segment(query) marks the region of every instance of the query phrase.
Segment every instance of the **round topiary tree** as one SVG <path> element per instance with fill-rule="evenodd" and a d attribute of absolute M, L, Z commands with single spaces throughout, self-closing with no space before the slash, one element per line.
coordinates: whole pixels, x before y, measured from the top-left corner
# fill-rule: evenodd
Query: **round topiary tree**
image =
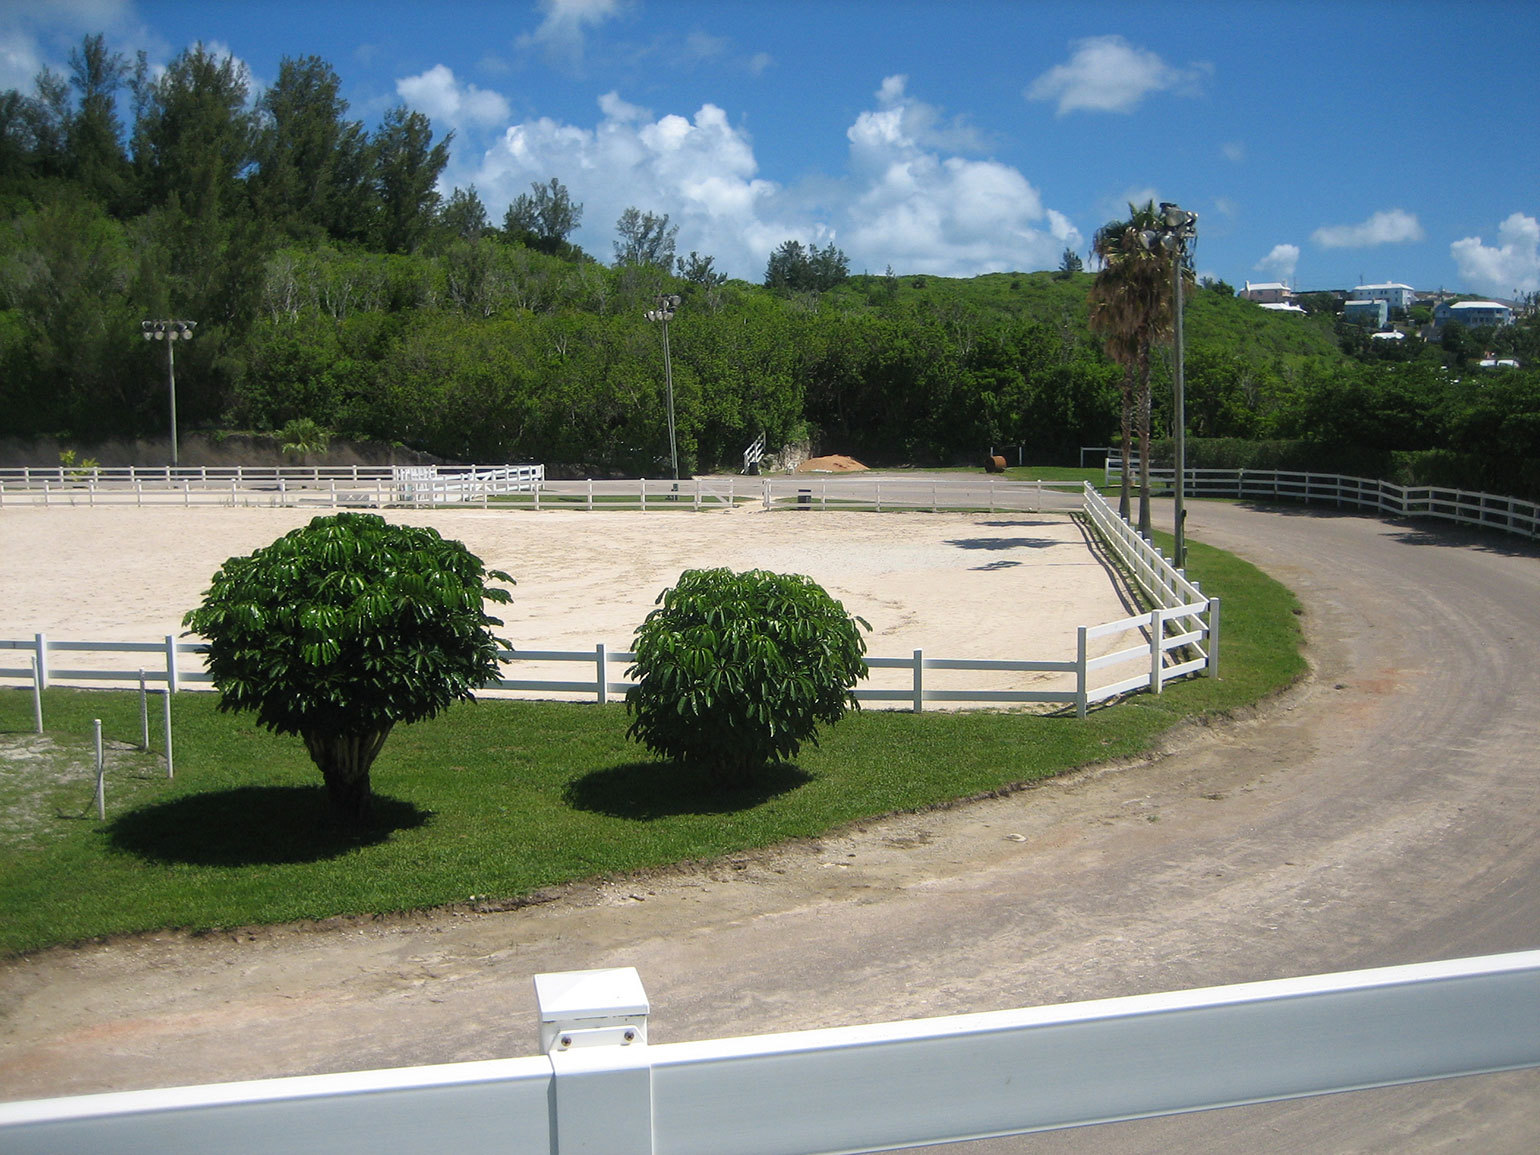
<path fill-rule="evenodd" d="M 208 640 L 208 667 L 225 711 L 255 711 L 259 724 L 279 734 L 298 734 L 324 777 L 333 813 L 346 824 L 363 823 L 370 811 L 370 768 L 395 723 L 427 719 L 497 677 L 500 642 L 489 628 L 503 624 L 485 613 L 484 602 L 508 603 L 509 591 L 485 585 L 486 579 L 513 582 L 505 572 L 488 570 L 460 542 L 445 540 L 432 528 L 393 525 L 377 515 L 342 513 L 318 518 L 248 556 L 230 558 L 216 574 L 201 606 L 185 615 L 184 626 Z"/>
<path fill-rule="evenodd" d="M 675 587 L 665 590 L 634 636 L 635 663 L 626 672 L 639 682 L 627 692 L 627 712 L 634 717 L 627 734 L 664 757 L 701 766 L 724 784 L 741 782 L 772 760 L 795 758 L 803 742 L 817 742 L 817 725 L 836 722 L 857 704 L 851 690 L 865 672 L 863 628 L 871 629 L 808 577 L 755 570 L 739 574 L 720 568 L 684 571 Z"/>

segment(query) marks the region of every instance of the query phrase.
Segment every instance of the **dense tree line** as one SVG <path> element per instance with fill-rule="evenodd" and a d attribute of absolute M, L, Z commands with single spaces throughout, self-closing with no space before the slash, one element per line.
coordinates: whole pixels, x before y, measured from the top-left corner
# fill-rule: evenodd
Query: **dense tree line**
<path fill-rule="evenodd" d="M 275 430 L 303 418 L 332 433 L 398 442 L 452 459 L 534 460 L 575 471 L 657 473 L 667 462 L 659 329 L 644 318 L 663 292 L 684 298 L 670 331 L 682 462 L 693 471 L 732 464 L 762 431 L 772 445 L 801 438 L 878 463 L 977 461 L 990 446 L 1022 445 L 1038 460 L 1075 459 L 1077 446 L 1113 443 L 1128 377 L 1116 329 L 1090 332 L 1091 277 L 1068 252 L 1056 272 L 989 275 L 969 280 L 851 273 L 840 249 L 789 240 L 769 254 L 764 285 L 726 279 L 709 254 L 676 255 L 677 225 L 638 205 L 616 221 L 613 264 L 598 263 L 569 241 L 584 211 L 555 177 L 532 184 L 495 224 L 474 188 L 441 190 L 449 144 L 420 113 L 392 108 L 372 128 L 351 117 L 335 70 L 316 56 L 285 60 L 272 87 L 255 97 L 240 65 L 197 45 L 156 75 L 89 36 L 71 56 L 68 77 L 44 71 L 30 93 L 0 92 L 0 434 L 80 442 L 165 434 L 165 349 L 139 337 L 144 318 L 196 319 L 198 339 L 177 350 L 178 409 L 183 429 Z M 1326 314 L 1302 318 L 1266 314 L 1216 282 L 1193 294 L 1187 311 L 1189 427 L 1194 438 L 1277 439 L 1531 460 L 1540 419 L 1540 385 L 1531 369 L 1499 375 L 1473 366 L 1488 349 L 1540 362 L 1535 320 L 1495 332 L 1458 333 L 1444 347 L 1364 341 Z M 1169 431 L 1170 348 L 1157 330 L 1134 340 L 1136 393 L 1148 397 L 1154 439 Z"/>

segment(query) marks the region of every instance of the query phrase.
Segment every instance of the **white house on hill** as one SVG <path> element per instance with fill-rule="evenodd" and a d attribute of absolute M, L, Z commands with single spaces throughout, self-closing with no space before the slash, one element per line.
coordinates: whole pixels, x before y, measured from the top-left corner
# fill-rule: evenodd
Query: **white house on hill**
<path fill-rule="evenodd" d="M 1350 299 L 1356 301 L 1384 301 L 1388 310 L 1409 309 L 1417 300 L 1415 291 L 1408 285 L 1396 283 L 1358 285 L 1350 291 Z"/>

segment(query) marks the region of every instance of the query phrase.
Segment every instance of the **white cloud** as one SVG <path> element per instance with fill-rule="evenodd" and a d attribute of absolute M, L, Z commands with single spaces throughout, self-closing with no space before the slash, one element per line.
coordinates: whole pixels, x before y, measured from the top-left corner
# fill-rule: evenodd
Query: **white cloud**
<path fill-rule="evenodd" d="M 458 83 L 452 70 L 445 65 L 439 64 L 421 74 L 396 80 L 396 92 L 409 106 L 427 115 L 441 128 L 462 129 L 466 127 L 484 127 L 507 122 L 511 111 L 506 99 L 494 91 L 481 89 L 474 85 Z"/>
<path fill-rule="evenodd" d="M 1027 99 L 1058 101 L 1057 115 L 1079 110 L 1114 112 L 1132 112 L 1148 94 L 1166 91 L 1192 95 L 1210 70 L 1203 65 L 1184 70 L 1169 66 L 1155 53 L 1133 46 L 1121 36 L 1109 35 L 1073 41 L 1071 59 L 1036 78 L 1026 91 Z"/>
<path fill-rule="evenodd" d="M 1501 245 L 1494 247 L 1484 245 L 1480 236 L 1464 238 L 1451 244 L 1451 254 L 1464 281 L 1474 289 L 1496 295 L 1507 294 L 1516 289 L 1521 292 L 1540 292 L 1540 220 L 1515 211 L 1499 226 L 1498 235 Z"/>
<path fill-rule="evenodd" d="M 853 270 L 894 268 L 938 275 L 971 275 L 986 271 L 1054 267 L 1065 246 L 1082 247 L 1082 236 L 1064 214 L 1045 207 L 1038 192 L 1019 171 L 1002 163 L 959 156 L 940 145 L 972 142 L 972 133 L 906 93 L 904 77 L 889 77 L 877 94 L 876 107 L 859 114 L 847 132 L 850 162 L 846 176 L 787 187 L 761 177 L 751 138 L 717 105 L 706 103 L 691 116 L 652 113 L 611 92 L 600 98 L 598 123 L 590 128 L 544 118 L 510 125 L 473 171 L 453 173 L 454 183 L 474 182 L 494 215 L 532 183 L 558 178 L 584 207 L 583 225 L 573 239 L 601 261 L 610 259 L 615 221 L 627 206 L 668 215 L 679 226 L 678 251 L 710 254 L 729 275 L 758 281 L 772 250 L 786 239 L 837 244 L 848 256 Z"/>
<path fill-rule="evenodd" d="M 575 67 L 581 63 L 588 29 L 599 25 L 618 14 L 623 6 L 621 0 L 541 0 L 541 7 L 545 14 L 543 21 L 534 32 L 520 39 L 520 44 L 542 47 L 550 57 L 562 60 Z"/>
<path fill-rule="evenodd" d="M 1419 242 L 1425 238 L 1425 233 L 1415 214 L 1409 213 L 1399 208 L 1376 212 L 1364 222 L 1355 225 L 1325 226 L 1317 229 L 1310 238 L 1313 242 L 1322 248 L 1347 248 L 1368 247 L 1386 244 Z"/>
<path fill-rule="evenodd" d="M 1246 156 L 1246 149 L 1244 143 L 1232 141 L 1223 144 L 1221 150 L 1226 159 L 1236 164 L 1244 163 Z"/>
<path fill-rule="evenodd" d="M 1271 251 L 1254 265 L 1253 269 L 1275 274 L 1280 281 L 1287 282 L 1293 278 L 1301 253 L 1300 249 L 1297 245 L 1281 243 L 1274 246 Z"/>

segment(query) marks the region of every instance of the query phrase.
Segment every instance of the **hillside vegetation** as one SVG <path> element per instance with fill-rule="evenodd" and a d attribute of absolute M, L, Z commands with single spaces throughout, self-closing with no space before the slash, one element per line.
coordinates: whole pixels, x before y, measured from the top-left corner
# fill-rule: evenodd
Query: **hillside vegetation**
<path fill-rule="evenodd" d="M 32 93 L 0 92 L 0 437 L 54 440 L 83 454 L 104 440 L 167 436 L 167 345 L 141 337 L 145 319 L 196 320 L 196 339 L 175 348 L 177 404 L 181 431 L 306 431 L 280 440 L 312 445 L 332 433 L 400 444 L 453 460 L 545 462 L 554 472 L 659 474 L 669 461 L 661 332 L 646 316 L 665 292 L 682 298 L 669 330 L 682 467 L 693 472 L 732 466 L 761 432 L 771 447 L 803 440 L 877 464 L 979 462 L 990 447 L 1016 446 L 1042 464 L 1076 460 L 1078 446 L 1112 443 L 1123 376 L 1087 328 L 1088 272 L 999 272 L 962 280 L 898 273 L 848 275 L 842 252 L 788 242 L 767 255 L 766 285 L 724 279 L 707 253 L 676 257 L 667 217 L 630 208 L 616 224 L 615 263 L 607 266 L 566 241 L 581 211 L 554 178 L 514 202 L 499 228 L 472 189 L 439 189 L 448 149 L 421 114 L 392 108 L 372 131 L 351 118 L 332 67 L 313 56 L 283 62 L 277 81 L 254 101 L 241 65 L 195 46 L 153 78 L 92 36 L 73 55 L 71 76 L 41 75 Z M 1204 438 L 1270 445 L 1269 460 L 1368 470 L 1422 469 L 1524 492 L 1534 487 L 1540 389 L 1534 370 L 1483 375 L 1470 366 L 1489 348 L 1540 361 L 1540 329 L 1533 317 L 1504 331 L 1461 335 L 1444 346 L 1369 341 L 1331 315 L 1278 315 L 1237 299 L 1222 282 L 1196 291 L 1187 313 L 1188 426 L 1200 461 Z M 1170 431 L 1170 355 L 1162 349 L 1152 370 L 1156 433 Z M 118 123 L 122 90 L 132 91 L 133 125 Z"/>

